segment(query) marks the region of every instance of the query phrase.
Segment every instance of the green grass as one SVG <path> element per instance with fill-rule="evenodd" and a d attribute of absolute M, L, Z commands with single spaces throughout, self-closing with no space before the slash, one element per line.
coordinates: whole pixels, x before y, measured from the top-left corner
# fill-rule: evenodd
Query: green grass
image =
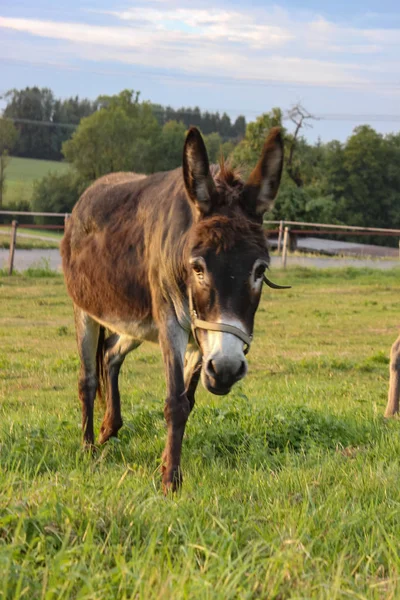
<path fill-rule="evenodd" d="M 17 235 L 17 240 L 16 249 L 54 249 L 59 248 L 59 244 L 58 237 L 60 240 L 62 236 L 55 235 L 53 240 L 53 236 L 40 234 L 40 237 L 49 237 L 49 241 L 41 239 L 27 238 Z M 0 231 L 0 249 L 9 249 L 10 243 L 10 235 L 9 231 L 2 228 Z M 36 233 L 29 232 L 29 234 L 35 237 Z M 22 230 L 21 228 L 21 232 L 28 232 L 27 230 Z"/>
<path fill-rule="evenodd" d="M 23 158 L 11 157 L 6 172 L 6 189 L 3 202 L 5 209 L 8 204 L 18 202 L 22 200 L 30 202 L 32 194 L 34 181 L 41 178 L 50 172 L 57 173 L 64 173 L 70 169 L 70 165 L 62 162 Z"/>
<path fill-rule="evenodd" d="M 42 229 L 25 227 L 21 227 L 18 229 L 19 233 L 28 233 L 32 235 L 43 237 L 48 237 L 52 239 L 56 239 L 60 242 L 64 234 L 64 230 L 50 229 Z"/>
<path fill-rule="evenodd" d="M 399 420 L 385 421 L 383 415 L 387 396 L 389 347 L 396 337 L 400 310 L 399 287 L 400 270 L 381 272 L 365 269 L 317 271 L 299 268 L 273 274 L 278 282 L 290 281 L 294 288 L 284 291 L 264 290 L 246 379 L 226 397 L 213 397 L 200 388 L 186 431 L 183 454 L 184 486 L 179 496 L 164 498 L 160 490 L 159 460 L 166 437 L 162 411 L 165 385 L 158 347 L 146 344 L 128 357 L 120 380 L 125 423 L 118 441 L 112 441 L 92 457 L 81 451 L 80 412 L 76 387 L 78 365 L 71 307 L 61 276 L 48 277 L 45 269 L 29 276 L 0 277 L 0 598 L 9 599 L 234 599 L 387 599 L 400 597 L 400 451 Z M 100 424 L 102 409 L 96 404 L 96 428 Z"/>

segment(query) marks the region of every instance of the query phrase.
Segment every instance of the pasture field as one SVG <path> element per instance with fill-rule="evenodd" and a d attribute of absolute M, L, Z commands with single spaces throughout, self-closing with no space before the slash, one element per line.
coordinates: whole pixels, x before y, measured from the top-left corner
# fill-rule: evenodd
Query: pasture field
<path fill-rule="evenodd" d="M 47 231 L 46 233 L 42 232 L 38 233 L 38 230 L 31 230 L 19 228 L 17 234 L 16 249 L 55 249 L 59 247 L 62 236 L 57 233 L 50 235 Z M 10 230 L 7 228 L 0 228 L 0 249 L 9 249 L 10 245 Z M 47 238 L 49 239 L 42 239 Z"/>
<path fill-rule="evenodd" d="M 11 157 L 6 170 L 6 188 L 3 201 L 5 210 L 8 204 L 21 201 L 21 200 L 30 201 L 32 194 L 34 181 L 41 178 L 50 172 L 63 174 L 71 168 L 69 164 L 63 162 L 15 157 Z"/>
<path fill-rule="evenodd" d="M 199 388 L 196 405 L 187 425 L 183 454 L 184 487 L 177 496 L 164 498 L 160 489 L 159 464 L 165 438 L 163 414 L 164 380 L 158 347 L 145 344 L 126 359 L 121 378 L 122 405 L 125 423 L 118 440 L 112 441 L 91 456 L 81 450 L 80 409 L 77 397 L 77 360 L 71 303 L 66 294 L 62 277 L 43 270 L 0 280 L 0 599 L 175 599 L 400 599 L 400 421 L 383 419 L 388 387 L 388 354 L 400 321 L 399 270 L 382 272 L 357 269 L 317 271 L 296 268 L 274 273 L 275 281 L 292 283 L 292 290 L 276 291 L 265 288 L 256 321 L 255 341 L 249 354 L 249 375 L 226 397 L 214 397 Z M 97 402 L 96 423 L 98 432 L 102 411 Z"/>

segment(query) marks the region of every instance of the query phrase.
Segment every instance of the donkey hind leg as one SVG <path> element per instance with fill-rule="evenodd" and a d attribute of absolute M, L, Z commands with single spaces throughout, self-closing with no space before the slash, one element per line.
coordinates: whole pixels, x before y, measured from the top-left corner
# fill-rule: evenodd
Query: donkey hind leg
<path fill-rule="evenodd" d="M 143 342 L 124 335 L 112 334 L 105 340 L 103 373 L 103 380 L 106 396 L 106 410 L 100 430 L 99 439 L 99 443 L 103 444 L 111 437 L 116 437 L 123 423 L 121 414 L 120 397 L 118 382 L 119 373 L 122 365 L 127 354 L 138 347 Z"/>
<path fill-rule="evenodd" d="M 389 417 L 399 412 L 400 379 L 400 335 L 391 348 L 390 367 L 390 383 L 389 388 L 388 401 L 385 413 L 385 417 Z"/>
<path fill-rule="evenodd" d="M 99 324 L 80 308 L 74 306 L 75 321 L 77 345 L 81 363 L 78 385 L 79 396 L 82 406 L 82 426 L 84 443 L 91 447 L 94 443 L 93 414 L 94 402 L 98 385 L 98 377 L 96 367 L 96 356 L 99 338 L 100 327 Z"/>

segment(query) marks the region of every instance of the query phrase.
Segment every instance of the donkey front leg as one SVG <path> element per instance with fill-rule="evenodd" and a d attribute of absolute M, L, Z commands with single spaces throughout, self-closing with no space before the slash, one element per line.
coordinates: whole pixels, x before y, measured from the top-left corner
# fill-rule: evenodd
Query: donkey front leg
<path fill-rule="evenodd" d="M 167 391 L 167 397 L 165 402 L 164 413 L 167 425 L 167 439 L 162 458 L 162 477 L 164 493 L 177 490 L 182 482 L 181 466 L 180 468 L 182 443 L 185 428 L 191 409 L 190 403 L 186 394 L 184 376 L 184 357 L 189 335 L 179 324 L 175 317 L 159 325 L 160 343 L 163 356 L 166 377 Z"/>
<path fill-rule="evenodd" d="M 389 417 L 399 412 L 400 379 L 400 335 L 391 348 L 390 367 L 390 383 L 389 388 L 388 401 L 385 413 L 385 417 Z"/>

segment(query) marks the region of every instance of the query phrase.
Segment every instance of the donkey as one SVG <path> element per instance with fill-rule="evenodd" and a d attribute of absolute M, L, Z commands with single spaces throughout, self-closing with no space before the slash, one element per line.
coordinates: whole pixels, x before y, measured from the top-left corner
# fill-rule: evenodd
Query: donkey
<path fill-rule="evenodd" d="M 385 417 L 389 417 L 393 416 L 397 413 L 399 413 L 400 382 L 400 335 L 392 346 L 390 360 L 390 380 L 388 397 L 388 401 L 385 412 Z"/>
<path fill-rule="evenodd" d="M 221 160 L 220 166 L 210 168 L 206 149 L 199 130 L 193 127 L 187 133 L 183 151 L 183 168 L 147 176 L 130 173 L 114 173 L 100 178 L 85 191 L 77 203 L 67 224 L 61 246 L 62 262 L 66 285 L 74 305 L 77 342 L 81 364 L 78 388 L 81 403 L 84 444 L 94 445 L 93 413 L 94 401 L 103 372 L 106 401 L 106 408 L 98 443 L 104 443 L 122 427 L 118 376 L 126 355 L 145 341 L 159 342 L 164 363 L 167 391 L 164 413 L 167 425 L 167 440 L 162 459 L 163 491 L 175 491 L 181 484 L 181 447 L 186 423 L 195 401 L 195 391 L 200 377 L 205 388 L 214 394 L 224 395 L 247 374 L 246 353 L 251 344 L 254 320 L 269 259 L 267 243 L 262 227 L 263 214 L 271 205 L 278 191 L 283 163 L 283 142 L 279 128 L 272 129 L 265 142 L 259 161 L 246 183 Z"/>

